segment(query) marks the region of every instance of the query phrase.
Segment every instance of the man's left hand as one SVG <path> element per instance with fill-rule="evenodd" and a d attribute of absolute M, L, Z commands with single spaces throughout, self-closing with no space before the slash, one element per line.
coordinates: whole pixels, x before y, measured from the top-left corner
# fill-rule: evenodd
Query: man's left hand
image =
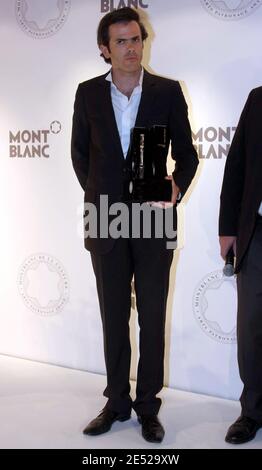
<path fill-rule="evenodd" d="M 178 186 L 176 184 L 172 176 L 173 175 L 169 175 L 165 177 L 165 179 L 172 180 L 172 193 L 171 202 L 172 204 L 176 204 L 178 196 L 180 192 L 180 190 Z"/>

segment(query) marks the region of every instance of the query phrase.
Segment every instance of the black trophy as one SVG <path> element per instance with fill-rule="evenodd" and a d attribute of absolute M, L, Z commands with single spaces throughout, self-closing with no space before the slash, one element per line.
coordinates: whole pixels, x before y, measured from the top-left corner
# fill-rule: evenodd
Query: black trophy
<path fill-rule="evenodd" d="M 131 161 L 132 168 L 131 173 L 132 177 L 129 186 L 129 192 L 131 200 L 140 202 L 149 201 L 171 201 L 172 193 L 172 181 L 164 178 L 167 176 L 166 161 L 168 150 L 169 140 L 167 136 L 167 126 L 156 125 L 150 128 L 140 127 L 134 127 L 131 132 L 131 138 L 129 152 L 129 157 Z"/>

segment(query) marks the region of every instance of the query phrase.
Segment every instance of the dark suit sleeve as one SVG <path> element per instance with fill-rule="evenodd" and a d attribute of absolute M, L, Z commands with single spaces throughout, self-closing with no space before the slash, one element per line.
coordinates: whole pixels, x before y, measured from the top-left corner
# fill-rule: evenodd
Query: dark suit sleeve
<path fill-rule="evenodd" d="M 172 93 L 172 102 L 169 125 L 171 142 L 171 153 L 172 157 L 176 162 L 175 170 L 172 174 L 176 184 L 180 189 L 182 196 L 185 194 L 195 174 L 198 164 L 197 153 L 192 142 L 192 134 L 188 118 L 187 105 L 179 83 L 175 81 Z"/>
<path fill-rule="evenodd" d="M 227 157 L 224 173 L 222 188 L 220 198 L 219 231 L 219 236 L 237 236 L 238 222 L 240 213 L 242 197 L 244 188 L 245 172 L 245 148 L 246 134 L 245 136 L 246 121 L 252 98 L 253 90 L 249 95 L 243 110 Z"/>
<path fill-rule="evenodd" d="M 72 163 L 77 177 L 82 188 L 85 190 L 86 183 L 88 175 L 89 159 L 89 128 L 87 119 L 83 94 L 81 84 L 78 87 L 75 98 L 73 120 L 72 132 L 71 141 L 71 153 Z"/>

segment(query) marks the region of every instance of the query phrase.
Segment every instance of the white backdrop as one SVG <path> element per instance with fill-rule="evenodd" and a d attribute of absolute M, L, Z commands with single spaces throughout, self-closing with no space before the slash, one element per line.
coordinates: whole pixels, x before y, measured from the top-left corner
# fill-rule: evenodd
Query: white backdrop
<path fill-rule="evenodd" d="M 237 399 L 241 390 L 236 359 L 235 324 L 236 320 L 236 295 L 234 279 L 224 279 L 221 272 L 223 265 L 220 259 L 217 232 L 219 196 L 226 155 L 242 108 L 250 90 L 259 85 L 262 70 L 261 49 L 262 1 L 154 0 L 135 2 L 87 0 L 0 0 L 0 58 L 1 62 L 0 113 L 0 188 L 1 214 L 0 353 L 101 373 L 105 372 L 102 345 L 102 332 L 94 279 L 89 253 L 85 251 L 78 232 L 82 232 L 81 206 L 83 194 L 72 169 L 70 158 L 71 121 L 75 91 L 78 83 L 105 72 L 108 68 L 100 57 L 96 44 L 96 27 L 108 5 L 115 7 L 138 3 L 150 24 L 150 40 L 145 49 L 144 64 L 153 72 L 180 81 L 190 109 L 190 119 L 200 157 L 199 171 L 185 202 L 180 208 L 180 244 L 172 268 L 168 306 L 166 349 L 166 384 L 172 387 Z M 132 310 L 131 326 L 134 355 L 131 372 L 134 377 L 137 357 L 136 334 L 136 311 Z"/>

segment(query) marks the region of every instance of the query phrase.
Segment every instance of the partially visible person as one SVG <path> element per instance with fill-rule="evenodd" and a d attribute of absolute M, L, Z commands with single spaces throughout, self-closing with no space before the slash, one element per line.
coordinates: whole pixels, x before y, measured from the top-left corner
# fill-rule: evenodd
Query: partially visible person
<path fill-rule="evenodd" d="M 230 444 L 240 444 L 249 441 L 255 437 L 257 431 L 262 425 L 262 144 L 261 133 L 262 105 L 262 86 L 252 90 L 243 109 L 227 159 L 225 169 L 221 197 L 219 228 L 221 254 L 224 259 L 232 246 L 236 256 L 236 263 L 238 302 L 237 327 L 238 360 L 240 376 L 243 383 L 243 390 L 240 398 L 241 408 L 241 416 L 229 427 L 225 440 Z"/>

